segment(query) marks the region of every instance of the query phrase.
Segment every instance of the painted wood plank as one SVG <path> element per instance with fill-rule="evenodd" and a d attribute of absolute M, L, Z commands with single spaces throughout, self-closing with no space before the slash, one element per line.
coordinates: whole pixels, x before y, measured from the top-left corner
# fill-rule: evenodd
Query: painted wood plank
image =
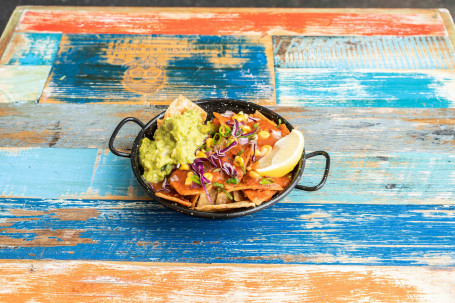
<path fill-rule="evenodd" d="M 191 217 L 165 208 L 154 201 L 82 200 L 10 199 L 4 198 L 0 200 L 0 259 L 38 259 L 146 261 L 159 262 L 208 263 L 306 264 L 372 265 L 413 266 L 427 265 L 443 267 L 455 266 L 455 238 L 450 236 L 455 230 L 455 206 L 441 205 L 385 205 L 363 204 L 316 204 L 302 203 L 293 199 L 280 202 L 272 207 L 249 216 L 226 220 L 211 220 Z M 307 193 L 299 196 L 311 195 Z"/>
<path fill-rule="evenodd" d="M 0 262 L 0 270 L 8 275 L 4 282 L 0 299 L 5 302 L 16 302 L 22 300 L 42 302 L 51 299 L 55 301 L 76 301 L 82 296 L 86 299 L 98 301 L 120 301 L 131 302 L 148 301 L 199 302 L 203 301 L 214 302 L 321 302 L 322 297 L 325 302 L 428 302 L 451 303 L 455 298 L 455 272 L 451 270 L 440 270 L 421 267 L 378 267 L 356 266 L 262 266 L 203 265 L 121 262 L 39 261 L 17 261 L 9 260 Z"/>
<path fill-rule="evenodd" d="M 50 71 L 51 67 L 46 65 L 33 66 L 33 65 L 20 66 L 8 65 L 0 65 L 0 103 L 21 102 L 37 102 L 41 94 Z"/>
<path fill-rule="evenodd" d="M 203 9 L 197 8 L 165 8 L 161 9 L 153 8 L 123 8 L 118 9 L 106 8 L 79 8 L 75 10 L 60 8 L 56 9 L 42 8 L 28 8 L 24 13 L 17 30 L 28 32 L 94 33 L 149 34 L 224 35 L 240 35 L 244 34 L 257 35 L 273 34 L 328 35 L 427 35 L 446 36 L 444 25 L 439 16 L 439 10 L 379 10 L 299 9 L 269 9 L 207 8 Z"/>
<path fill-rule="evenodd" d="M 407 70 L 402 71 L 394 70 L 387 71 L 367 70 L 356 70 L 342 71 L 334 69 L 323 69 L 315 68 L 309 69 L 287 68 L 275 68 L 277 101 L 278 105 L 309 106 L 337 106 L 360 107 L 415 107 L 438 108 L 453 108 L 455 103 L 455 73 L 451 71 Z"/>
<path fill-rule="evenodd" d="M 287 119 L 305 135 L 307 151 L 322 149 L 330 151 L 381 154 L 397 151 L 405 152 L 452 153 L 455 145 L 455 109 L 395 108 L 318 107 L 293 107 L 280 106 L 271 108 Z M 74 104 L 25 104 L 16 105 L 4 104 L 0 106 L 0 130 L 0 147 L 45 147 L 68 148 L 106 148 L 112 131 L 121 119 L 132 116 L 146 123 L 159 113 L 165 110 L 165 106 Z M 130 147 L 140 128 L 134 124 L 126 124 L 116 139 L 116 146 L 125 149 Z"/>
<path fill-rule="evenodd" d="M 289 201 L 309 203 L 346 203 L 365 204 L 374 203 L 397 204 L 453 204 L 455 200 L 455 157 L 453 153 L 448 154 L 415 152 L 397 153 L 381 153 L 373 154 L 341 152 L 329 150 L 332 160 L 331 172 L 325 187 L 317 192 L 305 194 L 295 189 L 289 196 Z M 115 156 L 107 150 L 97 149 L 39 149 L 0 148 L 0 197 L 66 198 L 101 199 L 143 199 L 147 197 L 140 187 L 132 172 L 130 159 Z M 307 161 L 302 184 L 308 185 L 317 183 L 322 174 L 324 164 L 322 159 L 315 158 Z"/>
<path fill-rule="evenodd" d="M 56 53 L 60 42 L 61 34 L 26 33 L 14 33 L 0 60 L 0 64 L 11 65 L 52 65 Z"/>
<path fill-rule="evenodd" d="M 331 36 L 275 36 L 274 43 L 275 66 L 282 68 L 316 68 L 351 69 L 438 69 L 455 70 L 455 51 L 449 37 L 422 36 L 376 36 L 372 37 L 344 36 L 337 37 Z"/>
<path fill-rule="evenodd" d="M 268 105 L 275 104 L 272 46 L 270 38 L 239 36 L 218 36 L 116 35 L 64 35 L 54 63 L 51 75 L 39 103 L 81 103 L 88 102 L 107 103 L 168 104 L 181 94 L 191 99 L 218 97 L 242 99 Z"/>

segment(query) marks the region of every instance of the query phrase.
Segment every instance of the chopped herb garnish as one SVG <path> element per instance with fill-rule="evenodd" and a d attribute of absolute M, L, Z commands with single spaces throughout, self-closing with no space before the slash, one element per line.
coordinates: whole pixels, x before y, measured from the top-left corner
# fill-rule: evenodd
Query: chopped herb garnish
<path fill-rule="evenodd" d="M 222 137 L 220 133 L 216 133 L 213 137 L 212 140 L 213 138 L 214 145 L 218 145 L 219 141 L 220 142 Z"/>
<path fill-rule="evenodd" d="M 243 149 L 241 150 L 237 153 L 237 156 L 241 156 L 244 151 Z"/>
<path fill-rule="evenodd" d="M 167 165 L 162 166 L 160 170 L 162 171 L 166 171 L 172 168 L 172 164 L 165 164 Z"/>
<path fill-rule="evenodd" d="M 282 120 L 280 119 L 278 119 L 279 124 L 278 122 L 277 128 L 282 124 Z"/>
<path fill-rule="evenodd" d="M 220 132 L 221 136 L 225 137 L 229 137 L 230 136 L 232 131 L 230 127 L 226 125 L 221 125 L 219 129 L 219 134 Z"/>
<path fill-rule="evenodd" d="M 256 129 L 257 129 L 259 125 L 260 124 L 256 123 L 252 126 Z"/>
<path fill-rule="evenodd" d="M 200 178 L 198 176 L 194 175 L 192 175 L 191 178 L 193 182 L 199 185 L 201 185 Z"/>
<path fill-rule="evenodd" d="M 230 184 L 239 184 L 239 182 L 238 178 L 234 177 L 236 178 L 229 178 L 226 182 Z"/>
<path fill-rule="evenodd" d="M 211 183 L 213 184 L 213 186 L 221 188 L 224 188 L 225 187 L 224 184 L 219 183 L 215 182 Z"/>
<path fill-rule="evenodd" d="M 274 183 L 274 180 L 271 178 L 262 178 L 259 182 L 260 184 L 265 185 Z"/>
<path fill-rule="evenodd" d="M 222 191 L 226 194 L 229 199 L 233 200 L 233 199 L 232 195 L 225 190 L 223 189 L 219 189 Z"/>
<path fill-rule="evenodd" d="M 214 172 L 219 172 L 222 170 L 219 168 L 217 168 L 212 171 Z"/>

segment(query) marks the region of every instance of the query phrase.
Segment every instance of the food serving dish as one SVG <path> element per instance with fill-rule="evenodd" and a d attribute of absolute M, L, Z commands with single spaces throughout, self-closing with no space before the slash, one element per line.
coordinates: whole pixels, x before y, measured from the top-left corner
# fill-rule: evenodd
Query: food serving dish
<path fill-rule="evenodd" d="M 294 188 L 305 191 L 315 191 L 320 189 L 325 183 L 329 174 L 330 162 L 330 157 L 328 153 L 324 151 L 317 151 L 306 154 L 304 150 L 300 160 L 292 172 L 292 178 L 290 184 L 282 191 L 278 193 L 268 201 L 255 207 L 228 210 L 223 212 L 210 212 L 195 210 L 157 196 L 152 188 L 142 177 L 144 171 L 139 162 L 139 149 L 142 139 L 146 137 L 151 138 L 157 129 L 157 120 L 163 118 L 164 112 L 155 117 L 146 124 L 134 117 L 128 117 L 122 120 L 117 126 L 113 132 L 109 141 L 109 148 L 113 154 L 122 157 L 126 157 L 131 159 L 131 167 L 139 183 L 146 193 L 166 207 L 188 215 L 209 218 L 232 218 L 247 215 L 267 208 L 281 200 L 289 194 Z M 258 111 L 267 118 L 277 123 L 279 122 L 285 124 L 288 129 L 292 131 L 293 127 L 285 118 L 265 107 L 252 103 L 240 100 L 228 99 L 204 99 L 194 102 L 200 107 L 208 113 L 207 119 L 213 119 L 213 112 L 233 111 L 238 112 L 243 111 L 244 113 L 251 114 Z M 306 160 L 319 155 L 325 157 L 326 161 L 322 179 L 316 186 L 303 186 L 298 184 L 303 174 Z M 117 135 L 121 128 L 128 122 L 134 122 L 140 126 L 141 130 L 133 142 L 130 153 L 119 151 L 114 146 L 114 142 Z"/>

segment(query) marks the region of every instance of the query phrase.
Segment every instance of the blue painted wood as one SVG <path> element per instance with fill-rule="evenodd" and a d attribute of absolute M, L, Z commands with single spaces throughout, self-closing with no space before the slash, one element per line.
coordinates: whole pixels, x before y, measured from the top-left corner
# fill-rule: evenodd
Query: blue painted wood
<path fill-rule="evenodd" d="M 330 68 L 343 70 L 350 69 L 440 69 L 453 70 L 455 66 L 455 51 L 449 37 L 420 36 L 273 36 L 275 67 L 284 68 Z"/>
<path fill-rule="evenodd" d="M 455 104 L 455 73 L 451 72 L 419 71 L 403 71 L 399 72 L 387 71 L 363 71 L 359 70 L 345 71 L 334 69 L 318 69 L 276 68 L 276 81 L 277 101 L 278 105 L 345 107 L 376 107 L 425 108 L 453 108 Z"/>
<path fill-rule="evenodd" d="M 455 155 L 440 152 L 436 153 L 414 152 L 369 154 L 365 153 L 339 152 L 328 150 L 332 159 L 331 172 L 325 187 L 319 191 L 309 194 L 303 194 L 295 189 L 285 201 L 312 203 L 343 203 L 366 204 L 373 203 L 396 204 L 453 204 L 455 200 Z M 109 199 L 149 199 L 141 189 L 132 171 L 129 159 L 115 156 L 107 150 L 89 149 L 39 149 L 14 149 L 2 148 L 0 152 L 0 197 L 66 198 Z M 301 184 L 306 185 L 316 184 L 321 177 L 324 166 L 323 157 L 308 160 Z"/>
<path fill-rule="evenodd" d="M 6 48 L 0 61 L 0 64 L 13 65 L 52 65 L 55 55 L 57 52 L 61 37 L 61 34 L 53 33 L 24 33 L 18 32 L 13 34 Z"/>
<path fill-rule="evenodd" d="M 64 259 L 144 261 L 164 262 L 225 263 L 281 263 L 314 264 L 415 265 L 455 266 L 455 238 L 448 235 L 455 233 L 454 206 L 431 205 L 311 204 L 292 202 L 281 202 L 272 207 L 253 215 L 229 220 L 212 220 L 190 217 L 167 209 L 151 201 L 71 200 L 15 199 L 0 199 L 0 259 Z M 302 192 L 301 196 L 311 195 Z"/>
<path fill-rule="evenodd" d="M 146 35 L 82 35 L 71 34 L 62 36 L 62 42 L 58 51 L 48 85 L 40 102 L 82 103 L 87 102 L 138 103 L 167 104 L 181 94 L 193 100 L 214 97 L 221 97 L 243 99 L 271 104 L 275 103 L 275 96 L 273 84 L 273 59 L 266 54 L 272 46 L 270 40 L 254 36 L 218 36 Z"/>

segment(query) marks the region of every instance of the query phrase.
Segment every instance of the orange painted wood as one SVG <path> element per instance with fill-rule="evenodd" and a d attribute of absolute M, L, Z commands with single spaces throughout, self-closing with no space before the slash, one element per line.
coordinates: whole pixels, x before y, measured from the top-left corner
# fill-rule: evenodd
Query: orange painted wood
<path fill-rule="evenodd" d="M 205 265 L 152 263 L 61 261 L 21 261 L 5 260 L 0 262 L 1 302 L 79 302 L 83 301 L 98 302 L 244 302 L 409 302 L 455 302 L 455 270 L 440 270 L 423 267 L 379 267 L 357 266 L 259 265 Z"/>
<path fill-rule="evenodd" d="M 18 26 L 17 31 L 34 32 L 90 33 L 146 34 L 215 35 L 263 35 L 267 34 L 318 35 L 429 35 L 439 36 L 447 35 L 438 10 L 367 10 L 353 9 L 349 10 L 331 9 L 266 9 L 248 8 L 244 9 L 184 8 L 179 9 L 171 8 L 66 8 L 62 7 L 54 8 L 39 8 L 31 7 L 26 9 Z"/>

